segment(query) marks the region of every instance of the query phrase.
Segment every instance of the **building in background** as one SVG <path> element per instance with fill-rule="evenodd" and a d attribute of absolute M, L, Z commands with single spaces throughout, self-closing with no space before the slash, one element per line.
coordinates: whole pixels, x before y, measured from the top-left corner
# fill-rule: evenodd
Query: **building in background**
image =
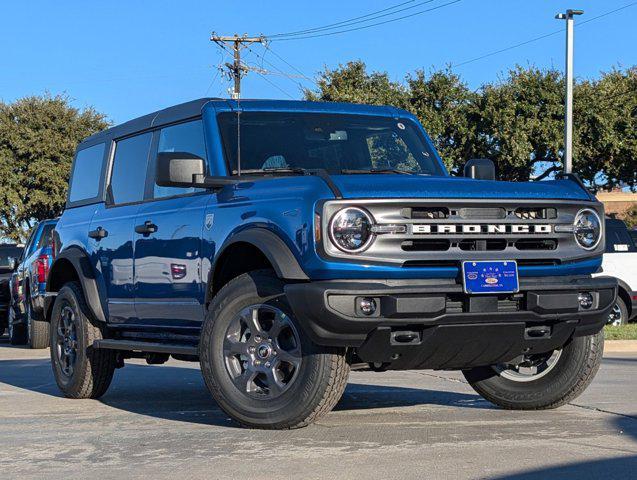
<path fill-rule="evenodd" d="M 618 189 L 614 190 L 605 192 L 598 192 L 596 195 L 599 200 L 604 203 L 606 214 L 620 219 L 627 220 L 635 214 L 631 214 L 631 210 L 633 213 L 637 208 L 637 193 L 627 192 Z M 633 223 L 629 221 L 626 223 Z"/>

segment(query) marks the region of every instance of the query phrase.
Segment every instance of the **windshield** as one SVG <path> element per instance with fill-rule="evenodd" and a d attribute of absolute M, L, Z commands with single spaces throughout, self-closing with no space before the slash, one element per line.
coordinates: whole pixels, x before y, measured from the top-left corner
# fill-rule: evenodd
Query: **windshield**
<path fill-rule="evenodd" d="M 22 252 L 22 248 L 13 246 L 0 246 L 0 271 L 4 271 L 11 268 L 10 259 L 18 260 L 20 257 Z"/>
<path fill-rule="evenodd" d="M 278 169 L 315 169 L 322 168 L 334 174 L 376 170 L 398 170 L 416 174 L 443 175 L 443 171 L 434 153 L 419 130 L 410 120 L 376 116 L 341 114 L 287 113 L 279 112 L 245 112 L 240 114 L 241 168 L 242 172 Z M 233 173 L 237 174 L 237 113 L 221 113 L 218 118 L 226 157 Z"/>

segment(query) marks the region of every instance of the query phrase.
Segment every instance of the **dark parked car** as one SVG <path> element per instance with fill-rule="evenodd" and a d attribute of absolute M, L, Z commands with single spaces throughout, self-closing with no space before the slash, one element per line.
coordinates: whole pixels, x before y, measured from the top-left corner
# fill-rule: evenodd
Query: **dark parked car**
<path fill-rule="evenodd" d="M 22 253 L 22 246 L 15 244 L 0 244 L 0 335 L 4 334 L 5 330 L 8 325 L 8 315 L 11 297 L 10 292 L 9 281 L 14 270 L 18 260 Z"/>
<path fill-rule="evenodd" d="M 47 348 L 49 344 L 49 337 L 48 324 L 44 319 L 44 299 L 46 288 L 46 280 L 52 260 L 51 234 L 58 220 L 44 220 L 34 228 L 25 247 L 22 257 L 12 277 L 10 290 L 12 295 L 11 315 L 9 315 L 9 332 L 11 343 L 17 345 L 26 344 L 35 349 Z"/>

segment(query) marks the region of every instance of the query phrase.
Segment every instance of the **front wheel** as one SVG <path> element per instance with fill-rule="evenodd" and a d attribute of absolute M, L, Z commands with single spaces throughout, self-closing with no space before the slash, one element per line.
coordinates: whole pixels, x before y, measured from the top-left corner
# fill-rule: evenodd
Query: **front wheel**
<path fill-rule="evenodd" d="M 251 427 L 269 429 L 290 429 L 308 425 L 332 409 L 341 397 L 347 383 L 349 368 L 343 349 L 322 347 L 312 343 L 302 332 L 285 298 L 282 282 L 268 271 L 258 271 L 239 276 L 223 287 L 213 300 L 203 326 L 199 349 L 202 373 L 207 386 L 220 407 L 240 424 Z"/>
<path fill-rule="evenodd" d="M 466 379 L 476 392 L 489 401 L 505 409 L 526 410 L 535 410 L 556 408 L 569 402 L 581 394 L 592 381 L 599 368 L 602 359 L 604 343 L 603 330 L 594 335 L 573 338 L 570 342 L 561 349 L 546 353 L 526 356 L 521 362 L 514 365 L 506 364 L 470 369 L 463 372 Z"/>

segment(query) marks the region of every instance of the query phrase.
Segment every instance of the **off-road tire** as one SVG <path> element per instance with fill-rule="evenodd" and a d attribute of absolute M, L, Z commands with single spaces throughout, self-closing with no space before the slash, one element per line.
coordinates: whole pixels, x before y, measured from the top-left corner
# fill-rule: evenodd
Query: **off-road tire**
<path fill-rule="evenodd" d="M 341 397 L 346 387 L 349 374 L 349 365 L 346 360 L 344 349 L 317 346 L 298 328 L 301 344 L 302 359 L 297 378 L 281 396 L 267 401 L 251 398 L 237 388 L 233 383 L 227 371 L 223 353 L 223 338 L 230 322 L 245 307 L 256 304 L 269 304 L 281 310 L 297 324 L 283 291 L 284 283 L 268 270 L 261 270 L 244 274 L 232 280 L 217 293 L 210 305 L 203 326 L 199 349 L 201 370 L 207 387 L 218 404 L 229 416 L 243 426 L 264 429 L 291 429 L 305 427 L 333 409 Z"/>
<path fill-rule="evenodd" d="M 111 350 L 93 348 L 93 342 L 103 338 L 102 325 L 93 318 L 88 308 L 80 285 L 76 282 L 68 282 L 59 291 L 54 304 L 51 317 L 50 339 L 52 367 L 57 385 L 66 397 L 78 399 L 93 399 L 101 397 L 107 390 L 111 383 L 116 366 L 116 353 Z M 57 352 L 57 329 L 61 319 L 61 311 L 66 306 L 70 306 L 75 315 L 78 347 L 74 371 L 70 377 L 64 374 L 60 365 Z"/>
<path fill-rule="evenodd" d="M 477 393 L 487 400 L 505 409 L 516 410 L 540 410 L 557 408 L 571 401 L 580 395 L 588 386 L 595 376 L 601 363 L 604 347 L 604 333 L 602 331 L 593 335 L 573 338 L 563 349 L 557 363 L 550 372 L 536 380 L 524 382 L 518 382 L 502 377 L 491 367 L 482 367 L 464 371 L 464 376 Z"/>
<path fill-rule="evenodd" d="M 8 324 L 7 328 L 11 345 L 18 346 L 27 344 L 28 340 L 28 336 L 27 329 L 26 325 L 22 324 L 17 324 L 13 323 L 15 320 L 15 313 L 13 310 L 13 306 L 10 306 L 10 311 L 8 315 Z"/>
<path fill-rule="evenodd" d="M 32 349 L 44 349 L 50 347 L 50 334 L 49 330 L 50 324 L 43 320 L 37 319 L 33 313 L 32 300 L 29 294 L 27 292 L 25 303 L 27 308 L 25 314 L 28 325 L 27 329 L 28 335 L 28 346 Z"/>

